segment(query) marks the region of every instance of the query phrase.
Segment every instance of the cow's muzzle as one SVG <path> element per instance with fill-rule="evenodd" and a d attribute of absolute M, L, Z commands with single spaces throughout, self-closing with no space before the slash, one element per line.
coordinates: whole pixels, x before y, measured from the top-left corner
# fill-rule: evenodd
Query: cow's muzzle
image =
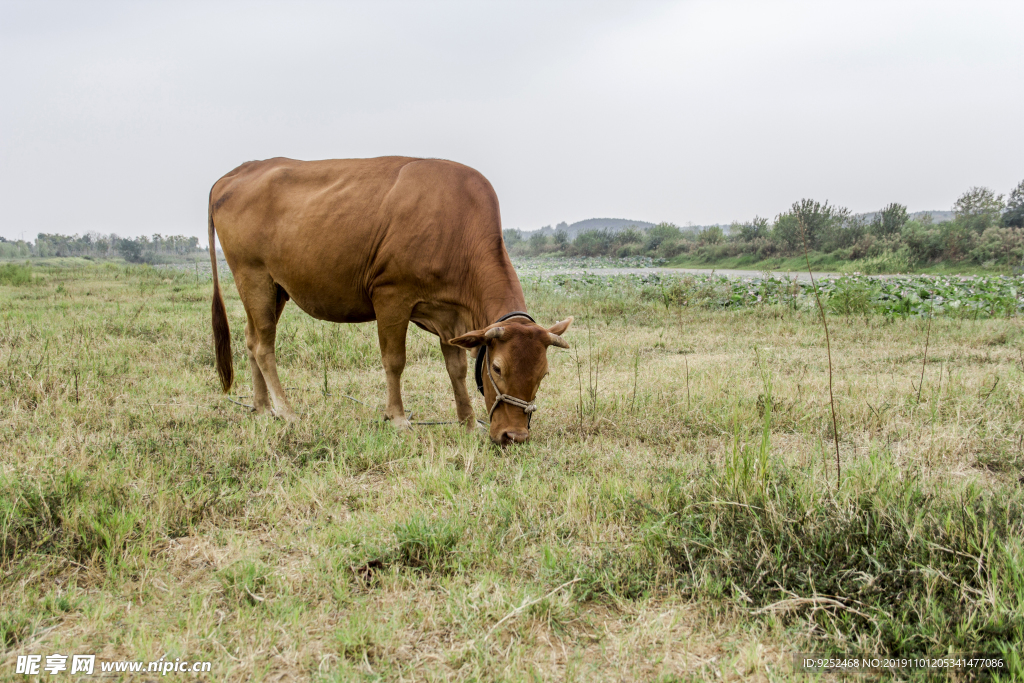
<path fill-rule="evenodd" d="M 494 439 L 495 443 L 501 446 L 508 446 L 514 444 L 520 444 L 528 441 L 530 434 L 528 430 L 519 430 L 509 429 L 501 432 L 498 438 Z"/>

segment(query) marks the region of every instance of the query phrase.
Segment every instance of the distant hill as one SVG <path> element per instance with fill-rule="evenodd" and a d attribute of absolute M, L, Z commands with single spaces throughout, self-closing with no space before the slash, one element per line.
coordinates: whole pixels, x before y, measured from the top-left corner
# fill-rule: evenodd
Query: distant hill
<path fill-rule="evenodd" d="M 955 215 L 953 211 L 941 211 L 934 210 L 930 211 L 921 211 L 908 214 L 911 220 L 920 220 L 927 215 L 930 215 L 933 223 L 937 223 L 954 220 Z"/>
<path fill-rule="evenodd" d="M 555 226 L 545 226 L 539 229 L 540 234 L 550 235 L 560 230 L 565 232 L 571 241 L 581 232 L 607 230 L 613 233 L 620 232 L 632 228 L 640 230 L 644 230 L 654 227 L 655 223 L 637 220 L 613 218 L 592 218 L 569 224 L 562 222 Z M 528 231 L 532 235 L 538 231 Z"/>
<path fill-rule="evenodd" d="M 914 220 L 921 220 L 928 216 L 930 216 L 933 223 L 939 223 L 947 221 L 952 221 L 954 217 L 954 212 L 950 211 L 930 210 L 909 213 L 909 219 Z M 860 218 L 866 222 L 873 220 L 877 212 L 867 212 L 869 213 L 857 214 L 856 217 Z"/>

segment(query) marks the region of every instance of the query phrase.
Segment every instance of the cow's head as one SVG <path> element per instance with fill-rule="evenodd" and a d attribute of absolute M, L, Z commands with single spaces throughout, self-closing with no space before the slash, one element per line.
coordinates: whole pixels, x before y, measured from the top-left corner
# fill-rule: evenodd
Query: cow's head
<path fill-rule="evenodd" d="M 574 318 L 570 317 L 548 328 L 519 318 L 493 324 L 481 330 L 473 331 L 452 339 L 448 343 L 468 349 L 478 348 L 478 354 L 486 354 L 487 365 L 481 370 L 486 408 L 491 411 L 489 435 L 492 441 L 500 445 L 526 442 L 529 438 L 529 415 L 522 407 L 503 401 L 495 406 L 496 390 L 527 403 L 533 403 L 542 380 L 548 371 L 546 354 L 548 347 L 553 346 L 568 349 L 569 345 L 561 336 L 571 325 Z"/>

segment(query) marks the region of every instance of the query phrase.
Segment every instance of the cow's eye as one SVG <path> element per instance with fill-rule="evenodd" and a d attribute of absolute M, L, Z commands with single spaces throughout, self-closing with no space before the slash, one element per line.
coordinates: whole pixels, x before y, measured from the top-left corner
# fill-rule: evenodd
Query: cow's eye
<path fill-rule="evenodd" d="M 495 364 L 492 364 L 492 369 L 494 373 L 500 376 L 501 375 L 501 371 L 499 367 Z"/>

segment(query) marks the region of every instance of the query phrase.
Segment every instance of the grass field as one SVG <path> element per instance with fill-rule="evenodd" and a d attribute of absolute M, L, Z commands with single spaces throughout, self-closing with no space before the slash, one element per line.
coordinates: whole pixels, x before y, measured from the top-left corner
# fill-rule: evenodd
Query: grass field
<path fill-rule="evenodd" d="M 792 652 L 908 654 L 1002 653 L 1020 678 L 1024 615 L 1024 326 L 1020 318 L 829 316 L 842 475 L 837 487 L 824 334 L 814 311 L 768 305 L 721 311 L 651 299 L 623 287 L 525 282 L 530 311 L 541 323 L 576 315 L 568 353 L 553 348 L 530 443 L 503 451 L 455 425 L 422 426 L 402 435 L 381 422 L 385 387 L 373 324 L 340 327 L 313 320 L 289 303 L 279 331 L 278 366 L 301 420 L 293 424 L 255 415 L 219 394 L 210 340 L 209 277 L 198 271 L 74 263 L 14 272 L 0 281 L 0 679 L 13 678 L 18 654 L 93 653 L 104 659 L 213 661 L 213 680 L 810 680 L 792 671 Z M 436 339 L 413 328 L 403 393 L 414 420 L 454 420 L 454 402 Z M 233 394 L 240 404 L 251 391 L 242 339 L 243 311 L 229 276 L 222 269 L 239 380 Z"/>

